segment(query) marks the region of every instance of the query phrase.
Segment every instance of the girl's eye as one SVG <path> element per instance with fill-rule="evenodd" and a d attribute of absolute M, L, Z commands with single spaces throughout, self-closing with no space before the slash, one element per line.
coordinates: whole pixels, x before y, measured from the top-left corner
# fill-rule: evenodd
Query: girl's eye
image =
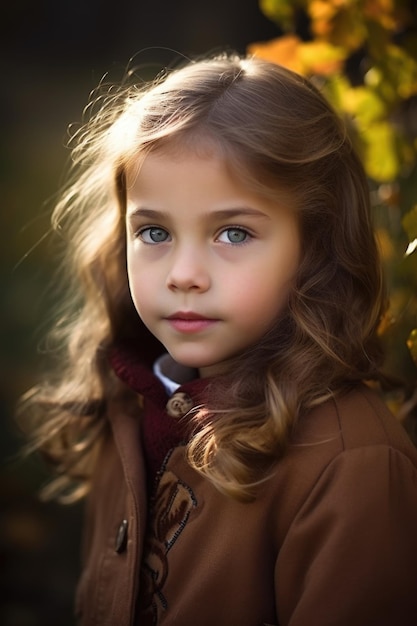
<path fill-rule="evenodd" d="M 164 229 L 160 227 L 147 227 L 142 229 L 138 231 L 138 236 L 144 243 L 151 244 L 156 244 L 165 242 L 170 240 L 170 236 L 168 232 Z"/>
<path fill-rule="evenodd" d="M 250 236 L 248 232 L 242 228 L 235 227 L 233 228 L 228 228 L 221 232 L 217 240 L 223 243 L 234 244 L 240 244 L 246 242 Z"/>

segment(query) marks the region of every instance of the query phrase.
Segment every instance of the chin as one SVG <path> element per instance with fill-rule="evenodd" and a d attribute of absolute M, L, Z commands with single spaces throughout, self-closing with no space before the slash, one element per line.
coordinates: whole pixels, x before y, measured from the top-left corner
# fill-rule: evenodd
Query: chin
<path fill-rule="evenodd" d="M 170 353 L 172 357 L 176 362 L 184 367 L 192 368 L 198 370 L 204 368 L 216 366 L 217 361 L 215 362 L 205 359 L 200 358 L 195 355 L 188 355 L 176 354 L 174 351 Z"/>
<path fill-rule="evenodd" d="M 190 358 L 176 358 L 175 355 L 171 355 L 176 362 L 180 365 L 184 367 L 190 368 L 198 370 L 203 367 L 207 366 L 199 360 Z"/>

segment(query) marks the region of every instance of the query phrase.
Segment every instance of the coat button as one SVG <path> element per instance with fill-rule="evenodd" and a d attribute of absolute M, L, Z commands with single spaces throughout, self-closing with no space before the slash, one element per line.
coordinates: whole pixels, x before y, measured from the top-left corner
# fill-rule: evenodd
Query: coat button
<path fill-rule="evenodd" d="M 193 405 L 193 401 L 186 393 L 182 392 L 178 392 L 173 394 L 166 404 L 166 409 L 169 416 L 176 418 L 181 418 L 192 409 Z"/>
<path fill-rule="evenodd" d="M 127 534 L 128 524 L 127 520 L 123 520 L 120 525 L 117 532 L 115 542 L 115 551 L 119 554 L 125 551 L 127 543 Z"/>

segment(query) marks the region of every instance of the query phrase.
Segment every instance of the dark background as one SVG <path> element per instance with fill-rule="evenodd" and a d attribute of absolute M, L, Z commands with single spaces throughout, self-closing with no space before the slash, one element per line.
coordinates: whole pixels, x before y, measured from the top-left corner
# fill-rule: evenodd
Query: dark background
<path fill-rule="evenodd" d="M 192 56 L 225 49 L 244 52 L 249 43 L 278 36 L 278 29 L 261 14 L 256 0 L 170 0 L 102 3 L 97 0 L 16 1 L 2 8 L 0 31 L 0 122 L 1 126 L 0 173 L 1 188 L 0 243 L 1 317 L 0 326 L 0 453 L 2 461 L 0 479 L 0 623 L 4 626 L 65 626 L 73 624 L 72 609 L 74 588 L 78 573 L 82 505 L 68 507 L 38 502 L 37 491 L 49 475 L 37 457 L 22 461 L 20 450 L 23 442 L 14 423 L 14 408 L 19 396 L 35 382 L 41 362 L 41 339 L 48 326 L 53 298 L 47 286 L 55 263 L 47 233 L 53 196 L 58 191 L 68 155 L 65 145 L 67 124 L 79 121 L 90 92 L 108 71 L 110 80 L 120 80 L 132 56 L 137 65 L 149 66 L 151 75 L 183 54 Z"/>

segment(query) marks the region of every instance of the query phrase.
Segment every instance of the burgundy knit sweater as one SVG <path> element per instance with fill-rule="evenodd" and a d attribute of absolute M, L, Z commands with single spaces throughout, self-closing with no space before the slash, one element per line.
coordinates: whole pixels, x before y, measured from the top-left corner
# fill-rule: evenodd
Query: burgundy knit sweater
<path fill-rule="evenodd" d="M 158 473 L 166 456 L 171 449 L 188 440 L 191 430 L 190 424 L 192 409 L 204 403 L 205 393 L 209 380 L 197 378 L 181 385 L 170 398 L 161 381 L 148 366 L 143 363 L 138 356 L 137 351 L 127 346 L 118 346 L 112 348 L 109 355 L 109 359 L 113 369 L 120 379 L 143 398 L 144 409 L 141 427 L 143 444 L 147 470 L 148 487 L 152 490 Z"/>

